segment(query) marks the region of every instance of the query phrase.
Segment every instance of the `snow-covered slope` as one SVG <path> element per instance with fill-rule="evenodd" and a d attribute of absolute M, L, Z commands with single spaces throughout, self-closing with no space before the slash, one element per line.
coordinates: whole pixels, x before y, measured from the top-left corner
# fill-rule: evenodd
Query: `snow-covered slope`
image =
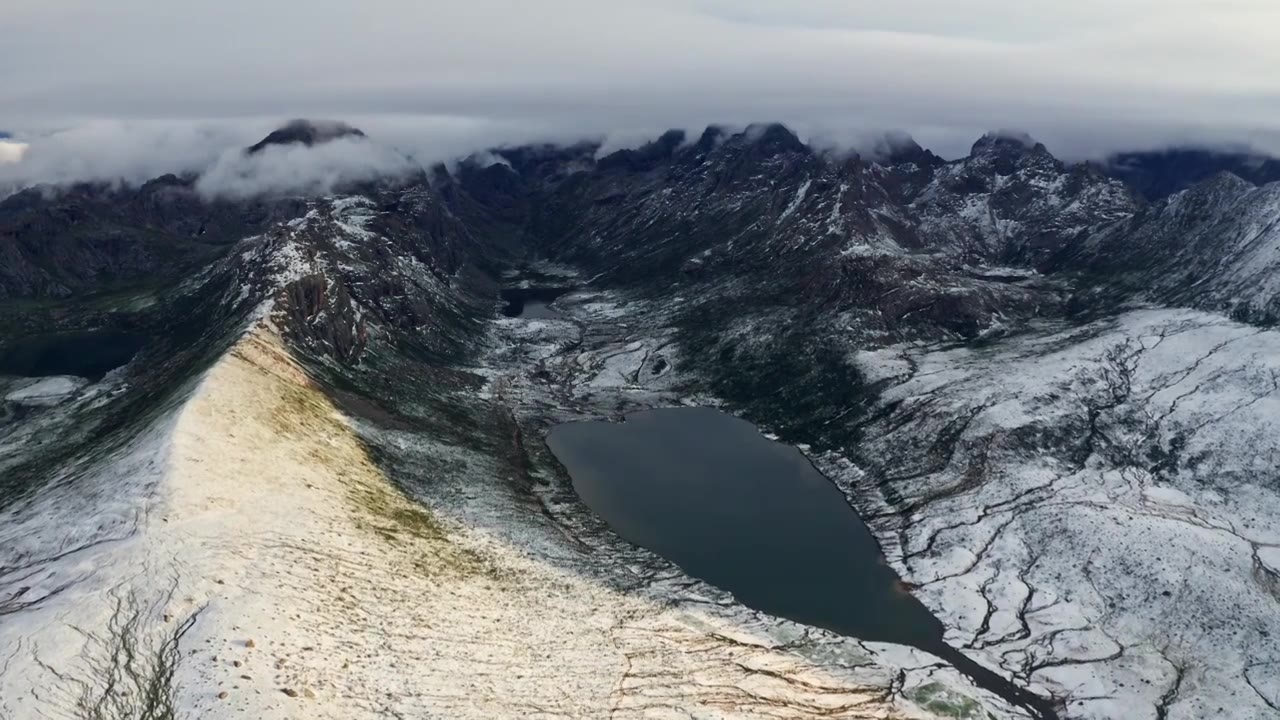
<path fill-rule="evenodd" d="M 1271 324 L 1280 318 L 1280 218 L 1280 182 L 1259 187 L 1226 173 L 1171 197 L 1138 216 L 1091 238 L 1069 262 L 1081 265 L 1111 282 L 1124 283 L 1153 299 L 1220 311 L 1243 319 Z"/>
<path fill-rule="evenodd" d="M 865 440 L 852 458 L 829 457 L 824 463 L 878 528 L 895 564 L 929 606 L 948 619 L 953 640 L 1015 676 L 1056 687 L 1068 697 L 1071 717 L 1136 718 L 1274 717 L 1279 660 L 1273 639 L 1280 630 L 1280 485 L 1271 459 L 1280 449 L 1280 335 L 1195 311 L 1144 310 L 1083 327 L 1045 329 L 983 349 L 902 346 L 859 355 L 857 362 L 887 384 L 861 429 Z"/>
<path fill-rule="evenodd" d="M 921 234 L 931 247 L 978 261 L 1038 265 L 1066 242 L 1092 234 L 1102 227 L 1131 216 L 1139 205 L 1120 182 L 1109 180 L 1087 165 L 1069 167 L 1052 156 L 1044 146 L 1028 139 L 991 134 L 977 141 L 968 157 L 940 167 L 928 185 L 911 200 L 911 210 L 919 218 Z"/>

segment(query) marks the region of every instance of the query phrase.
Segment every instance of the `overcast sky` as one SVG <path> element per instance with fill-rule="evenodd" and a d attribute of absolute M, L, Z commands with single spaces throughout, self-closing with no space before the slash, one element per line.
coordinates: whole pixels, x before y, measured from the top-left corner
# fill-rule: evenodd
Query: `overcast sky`
<path fill-rule="evenodd" d="M 712 122 L 785 121 L 805 134 L 849 141 L 881 129 L 903 128 L 945 155 L 958 155 L 986 128 L 1023 128 L 1067 157 L 1093 156 L 1109 150 L 1181 142 L 1242 141 L 1280 152 L 1280 3 L 1276 0 L 587 0 L 223 0 L 215 3 L 160 0 L 6 0 L 0 8 L 0 127 L 30 138 L 53 129 L 96 128 L 95 132 L 167 133 L 170 152 L 202 153 L 175 140 L 249 138 L 288 117 L 346 118 L 371 133 L 415 138 L 434 152 L 501 140 L 611 133 L 619 145 L 671 126 L 696 127 Z"/>

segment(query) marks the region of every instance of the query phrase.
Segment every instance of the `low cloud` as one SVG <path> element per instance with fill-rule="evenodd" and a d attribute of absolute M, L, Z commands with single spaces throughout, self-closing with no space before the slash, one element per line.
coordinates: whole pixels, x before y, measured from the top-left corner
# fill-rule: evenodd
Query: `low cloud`
<path fill-rule="evenodd" d="M 340 186 L 383 178 L 403 178 L 440 163 L 451 165 L 466 157 L 485 165 L 505 161 L 491 151 L 500 147 L 536 143 L 567 144 L 584 141 L 600 143 L 598 155 L 640 146 L 672 128 L 684 130 L 691 142 L 711 123 L 734 133 L 750 125 L 684 118 L 670 124 L 630 125 L 609 129 L 586 123 L 543 121 L 518 122 L 450 116 L 388 115 L 357 115 L 348 119 L 367 137 L 345 137 L 308 147 L 300 144 L 267 146 L 261 153 L 249 154 L 244 151 L 285 122 L 278 118 L 258 118 L 205 121 L 92 120 L 70 128 L 0 140 L 0 196 L 33 185 L 62 186 L 85 181 L 135 186 L 167 173 L 197 176 L 196 189 L 207 198 L 239 198 L 262 194 L 316 195 L 329 193 Z M 823 151 L 837 153 L 854 151 L 876 158 L 913 135 L 873 125 L 843 124 L 811 119 L 786 123 L 806 142 Z M 941 126 L 921 126 L 913 133 L 915 140 L 945 156 L 962 156 L 982 133 Z M 1147 132 L 1140 142 L 1098 145 L 1096 155 L 1111 149 L 1139 149 L 1175 144 L 1216 144 L 1232 137 L 1160 135 Z M 1064 139 L 1050 133 L 1032 135 L 1060 154 Z M 1244 143 L 1266 149 L 1266 143 Z"/>
<path fill-rule="evenodd" d="M 250 155 L 238 148 L 225 151 L 198 177 L 196 191 L 207 197 L 239 198 L 265 194 L 324 195 L 342 185 L 379 179 L 408 177 L 423 168 L 408 156 L 364 138 L 341 138 L 309 147 L 301 144 L 269 146 L 260 152 Z"/>
<path fill-rule="evenodd" d="M 581 138 L 576 131 L 541 126 L 497 123 L 449 117 L 393 116 L 389 117 L 357 116 L 352 124 L 368 133 L 368 137 L 347 137 L 314 145 L 274 145 L 250 156 L 245 149 L 282 124 L 282 120 L 262 118 L 188 122 L 179 120 L 153 121 L 92 120 L 81 125 L 24 137 L 25 142 L 0 141 L 0 189 L 14 190 L 37 185 L 58 186 L 87 182 L 136 186 L 166 173 L 197 176 L 197 190 L 207 197 L 242 197 L 266 193 L 311 195 L 327 193 L 342 185 L 389 177 L 403 177 L 440 163 L 449 163 L 471 154 L 502 160 L 486 151 L 500 145 L 533 142 L 571 142 Z"/>
<path fill-rule="evenodd" d="M 26 148 L 17 162 L 0 166 L 0 186 L 42 184 L 62 185 L 77 182 L 101 182 L 137 184 L 166 173 L 196 173 L 208 168 L 221 153 L 230 147 L 243 147 L 247 139 L 255 135 L 257 128 L 252 125 L 176 121 L 160 122 L 103 120 L 91 121 L 69 128 L 24 137 Z"/>

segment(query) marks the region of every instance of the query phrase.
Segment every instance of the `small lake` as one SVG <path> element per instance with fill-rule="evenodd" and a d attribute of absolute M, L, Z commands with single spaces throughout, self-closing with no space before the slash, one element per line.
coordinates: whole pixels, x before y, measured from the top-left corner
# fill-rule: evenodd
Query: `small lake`
<path fill-rule="evenodd" d="M 578 496 L 621 537 L 667 558 L 693 576 L 728 591 L 747 607 L 861 639 L 910 645 L 941 656 L 980 685 L 1044 718 L 1055 716 L 1047 702 L 1011 684 L 944 643 L 942 623 L 904 589 L 895 572 L 885 562 L 876 541 L 842 493 L 795 448 L 765 438 L 752 424 L 711 408 L 673 408 L 630 414 L 623 423 L 591 422 L 561 424 L 550 431 L 546 444 L 569 472 Z"/>
<path fill-rule="evenodd" d="M 563 316 L 550 306 L 556 299 L 570 292 L 571 288 L 557 287 L 523 287 L 505 289 L 501 291 L 501 297 L 506 303 L 502 313 L 508 317 L 517 317 L 533 319 L 555 319 Z"/>
<path fill-rule="evenodd" d="M 0 348 L 0 374 L 33 377 L 68 375 L 83 377 L 95 381 L 99 380 L 108 372 L 129 362 L 145 343 L 145 338 L 138 335 L 108 331 L 44 334 L 20 338 Z"/>

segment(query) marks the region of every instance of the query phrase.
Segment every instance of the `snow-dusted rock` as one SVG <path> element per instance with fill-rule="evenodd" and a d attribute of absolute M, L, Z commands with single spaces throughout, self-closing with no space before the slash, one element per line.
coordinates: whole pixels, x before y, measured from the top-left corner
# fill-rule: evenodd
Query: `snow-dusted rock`
<path fill-rule="evenodd" d="M 25 381 L 9 391 L 4 397 L 4 401 L 20 405 L 39 407 L 47 407 L 59 404 L 67 399 L 89 384 L 88 379 L 71 376 L 55 376 Z"/>

